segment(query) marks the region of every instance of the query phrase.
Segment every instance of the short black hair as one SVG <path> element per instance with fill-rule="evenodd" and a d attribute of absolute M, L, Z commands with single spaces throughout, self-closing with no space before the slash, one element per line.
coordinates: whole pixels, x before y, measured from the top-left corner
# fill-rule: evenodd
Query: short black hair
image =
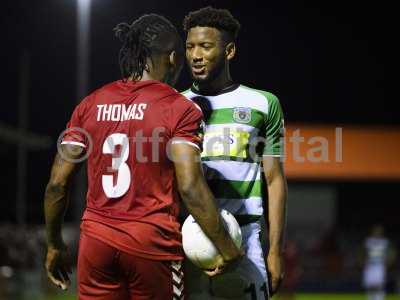
<path fill-rule="evenodd" d="M 132 76 L 134 80 L 140 80 L 146 67 L 147 58 L 151 59 L 156 55 L 167 53 L 174 50 L 183 54 L 183 42 L 177 31 L 176 27 L 168 20 L 164 17 L 157 14 L 147 14 L 142 16 L 130 24 L 126 23 L 119 23 L 114 29 L 115 34 L 123 43 L 119 53 L 119 62 L 122 78 L 124 81 L 127 77 Z"/>
<path fill-rule="evenodd" d="M 215 28 L 228 34 L 229 40 L 234 41 L 236 40 L 241 26 L 237 19 L 234 18 L 230 12 L 226 9 L 217 9 L 210 6 L 207 6 L 196 11 L 192 11 L 184 18 L 183 25 L 185 31 L 188 32 L 192 28 L 197 26 L 204 27 L 210 27 Z"/>

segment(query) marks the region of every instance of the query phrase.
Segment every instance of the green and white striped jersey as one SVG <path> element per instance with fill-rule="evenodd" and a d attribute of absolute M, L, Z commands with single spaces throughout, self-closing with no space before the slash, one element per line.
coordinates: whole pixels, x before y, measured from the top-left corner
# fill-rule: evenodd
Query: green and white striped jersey
<path fill-rule="evenodd" d="M 261 164 L 263 155 L 276 156 L 283 156 L 283 114 L 278 98 L 271 93 L 250 88 L 243 85 L 235 85 L 219 94 L 210 96 L 200 94 L 193 88 L 182 93 L 183 95 L 195 102 L 202 108 L 205 121 L 202 160 L 206 178 L 211 189 L 220 207 L 229 211 L 239 219 L 247 220 L 258 219 L 263 213 L 263 201 L 265 190 Z"/>

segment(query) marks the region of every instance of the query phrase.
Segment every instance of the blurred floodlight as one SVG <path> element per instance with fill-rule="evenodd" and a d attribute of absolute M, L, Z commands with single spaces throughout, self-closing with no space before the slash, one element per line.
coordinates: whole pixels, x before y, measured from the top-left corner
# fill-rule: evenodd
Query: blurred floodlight
<path fill-rule="evenodd" d="M 87 11 L 89 8 L 91 0 L 78 0 L 78 3 L 79 9 L 84 10 L 86 9 Z"/>

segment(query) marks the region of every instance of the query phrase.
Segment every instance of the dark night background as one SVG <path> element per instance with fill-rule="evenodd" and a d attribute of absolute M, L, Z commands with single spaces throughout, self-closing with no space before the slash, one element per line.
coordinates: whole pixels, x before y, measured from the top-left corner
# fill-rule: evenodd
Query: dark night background
<path fill-rule="evenodd" d="M 399 126 L 400 120 L 395 98 L 389 98 L 384 89 L 385 65 L 389 44 L 385 37 L 388 33 L 390 8 L 378 3 L 371 4 L 340 1 L 261 1 L 126 1 L 92 0 L 90 64 L 90 91 L 119 78 L 117 56 L 120 44 L 111 31 L 121 21 L 131 21 L 143 14 L 153 12 L 165 15 L 182 31 L 182 18 L 190 11 L 210 4 L 219 8 L 228 8 L 242 25 L 237 45 L 238 53 L 232 65 L 232 74 L 235 81 L 275 93 L 280 99 L 285 112 L 286 122 L 328 123 L 338 125 L 382 125 Z M 56 138 L 63 129 L 77 101 L 76 90 L 76 0 L 57 0 L 27 1 L 17 0 L 4 2 L 1 14 L 2 43 L 1 52 L 3 66 L 2 76 L 2 103 L 0 111 L 0 122 L 9 126 L 18 127 L 19 59 L 24 49 L 30 53 L 31 63 L 29 89 L 29 130 L 37 134 L 51 136 L 53 144 L 49 150 L 30 151 L 28 163 L 28 222 L 43 223 L 42 197 L 55 151 Z M 398 199 L 399 191 L 398 182 L 332 182 L 339 191 L 338 226 L 353 226 L 355 222 L 366 223 L 384 218 L 387 225 L 396 225 L 398 218 L 394 210 L 389 210 Z M 15 222 L 16 164 L 16 145 L 1 141 L 0 153 L 2 160 L 0 221 Z M 188 88 L 190 81 L 186 69 L 182 74 L 178 89 Z M 365 217 L 353 219 L 354 211 L 365 211 Z M 381 208 L 375 208 L 377 199 Z"/>

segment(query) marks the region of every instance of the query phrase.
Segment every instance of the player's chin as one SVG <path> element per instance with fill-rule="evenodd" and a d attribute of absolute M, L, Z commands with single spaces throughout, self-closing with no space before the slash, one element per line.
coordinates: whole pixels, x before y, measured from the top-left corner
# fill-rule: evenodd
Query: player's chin
<path fill-rule="evenodd" d="M 207 82 L 209 78 L 208 74 L 193 74 L 192 72 L 192 78 L 195 82 L 199 82 L 202 83 Z"/>

